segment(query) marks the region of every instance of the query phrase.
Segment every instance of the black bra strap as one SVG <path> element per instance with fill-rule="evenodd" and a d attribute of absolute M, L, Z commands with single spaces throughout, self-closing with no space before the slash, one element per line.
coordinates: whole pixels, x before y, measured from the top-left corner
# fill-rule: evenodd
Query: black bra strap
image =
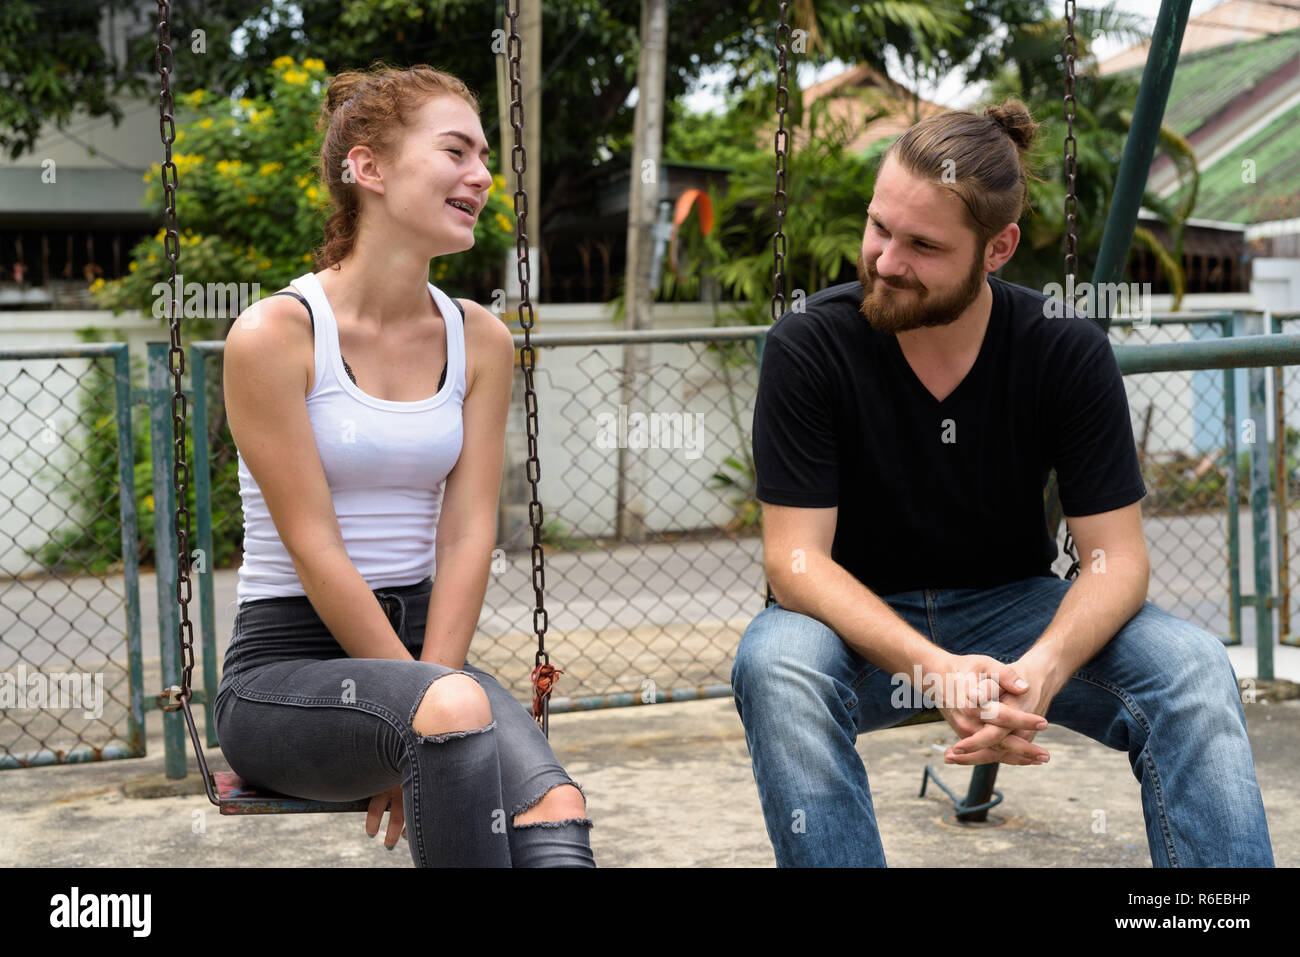
<path fill-rule="evenodd" d="M 305 297 L 296 292 L 289 290 L 285 290 L 271 294 L 274 295 L 287 295 L 294 298 L 304 305 L 308 312 L 314 335 L 314 317 L 310 306 Z"/>

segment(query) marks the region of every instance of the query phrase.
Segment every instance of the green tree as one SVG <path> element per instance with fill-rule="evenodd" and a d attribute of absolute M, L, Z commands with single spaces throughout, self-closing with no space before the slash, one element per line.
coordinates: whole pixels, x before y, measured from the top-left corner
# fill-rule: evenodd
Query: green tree
<path fill-rule="evenodd" d="M 314 58 L 298 63 L 286 55 L 275 60 L 267 71 L 272 82 L 266 97 L 218 98 L 199 88 L 179 99 L 194 117 L 178 124 L 173 156 L 181 188 L 176 191 L 178 222 L 181 226 L 179 265 L 185 283 L 257 283 L 266 295 L 311 268 L 311 250 L 322 241 L 328 200 L 318 176 L 320 134 L 314 128 L 324 90 L 325 64 Z M 500 258 L 513 244 L 513 213 L 498 177 L 476 228 L 474 248 L 461 254 L 433 260 L 431 278 L 459 289 L 492 290 Z M 163 318 L 172 294 L 166 287 L 169 270 L 162 230 L 135 247 L 126 278 L 92 285 L 98 305 L 118 311 L 136 307 Z M 223 337 L 238 308 L 223 316 L 195 316 L 187 309 L 186 326 L 191 335 Z M 159 163 L 145 177 L 151 183 L 145 200 L 161 208 L 163 200 Z"/>

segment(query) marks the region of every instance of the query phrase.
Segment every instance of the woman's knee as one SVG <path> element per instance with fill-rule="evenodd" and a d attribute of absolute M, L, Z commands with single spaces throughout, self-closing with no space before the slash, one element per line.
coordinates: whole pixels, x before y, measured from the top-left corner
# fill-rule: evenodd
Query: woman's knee
<path fill-rule="evenodd" d="M 491 724 L 493 717 L 487 695 L 474 678 L 466 674 L 455 672 L 436 679 L 428 686 L 412 715 L 411 724 L 415 731 L 424 736 L 478 730 Z"/>
<path fill-rule="evenodd" d="M 514 824 L 520 826 L 546 821 L 554 822 L 585 819 L 587 815 L 585 801 L 581 792 L 574 784 L 561 784 L 552 788 L 533 806 L 515 815 Z"/>

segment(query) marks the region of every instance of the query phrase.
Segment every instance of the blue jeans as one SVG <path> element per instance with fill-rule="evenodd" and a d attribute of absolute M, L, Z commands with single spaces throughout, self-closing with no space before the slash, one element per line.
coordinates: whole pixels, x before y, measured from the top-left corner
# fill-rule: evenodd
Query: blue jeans
<path fill-rule="evenodd" d="M 1045 718 L 1115 749 L 1127 751 L 1141 794 L 1151 857 L 1155 867 L 1273 866 L 1271 845 L 1235 676 L 1221 640 L 1147 602 L 1097 655 L 1074 674 L 1052 701 Z M 910 692 L 902 697 L 897 681 L 853 651 L 826 624 L 773 603 L 756 616 L 743 635 L 732 670 L 735 703 L 743 723 L 768 832 L 779 866 L 886 866 L 865 768 L 854 746 L 857 734 L 891 726 L 920 710 Z M 881 596 L 906 622 L 937 645 L 956 655 L 981 654 L 1012 663 L 1031 647 L 1050 622 L 1071 583 L 1052 577 L 1035 577 L 988 589 L 924 590 Z"/>
<path fill-rule="evenodd" d="M 514 820 L 557 785 L 575 784 L 559 764 L 545 736 L 525 708 L 492 676 L 466 663 L 462 672 L 420 660 L 432 582 L 428 578 L 414 585 L 374 590 L 396 633 L 417 661 L 349 658 L 304 596 L 247 601 L 239 607 L 213 712 L 221 748 L 232 769 L 250 785 L 297 797 L 327 801 L 346 801 L 376 796 L 400 784 L 411 856 L 416 866 L 593 866 L 587 818 L 514 825 Z M 422 736 L 411 725 L 424 693 L 438 679 L 452 673 L 468 673 L 484 688 L 494 720 L 483 729 Z"/>

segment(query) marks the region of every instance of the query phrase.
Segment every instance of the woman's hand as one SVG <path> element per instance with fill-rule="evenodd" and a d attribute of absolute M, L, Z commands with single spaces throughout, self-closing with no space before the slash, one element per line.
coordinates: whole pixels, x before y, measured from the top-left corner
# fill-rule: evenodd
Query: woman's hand
<path fill-rule="evenodd" d="M 385 810 L 389 810 L 389 818 L 385 841 L 386 849 L 393 850 L 399 837 L 406 838 L 406 832 L 404 821 L 403 798 L 402 787 L 399 785 L 372 798 L 368 808 L 365 829 L 369 837 L 375 837 L 378 832 Z"/>

